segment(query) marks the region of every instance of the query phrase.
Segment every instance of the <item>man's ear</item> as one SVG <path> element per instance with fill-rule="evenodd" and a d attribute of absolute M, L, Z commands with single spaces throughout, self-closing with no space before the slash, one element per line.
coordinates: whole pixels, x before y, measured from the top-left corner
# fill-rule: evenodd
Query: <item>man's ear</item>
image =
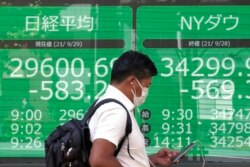
<path fill-rule="evenodd" d="M 128 83 L 129 84 L 133 85 L 135 78 L 134 76 L 128 76 L 130 77 L 126 77 L 128 78 L 126 79 Z"/>

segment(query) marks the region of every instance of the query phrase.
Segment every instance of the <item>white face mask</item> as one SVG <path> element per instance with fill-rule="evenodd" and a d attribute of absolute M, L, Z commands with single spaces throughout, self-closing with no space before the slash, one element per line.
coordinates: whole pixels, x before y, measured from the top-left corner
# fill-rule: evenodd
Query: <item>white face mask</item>
<path fill-rule="evenodd" d="M 147 97 L 148 93 L 148 88 L 147 87 L 143 87 L 137 79 L 136 80 L 137 82 L 140 86 L 142 90 L 141 96 L 140 97 L 136 96 L 136 90 L 135 92 L 132 90 L 131 90 L 134 96 L 133 101 L 135 106 L 139 106 L 144 103 Z"/>

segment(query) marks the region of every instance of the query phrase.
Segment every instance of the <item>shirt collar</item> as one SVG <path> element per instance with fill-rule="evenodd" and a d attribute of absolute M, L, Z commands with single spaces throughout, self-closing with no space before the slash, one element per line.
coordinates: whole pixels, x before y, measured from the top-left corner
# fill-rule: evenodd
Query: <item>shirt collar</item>
<path fill-rule="evenodd" d="M 108 87 L 103 97 L 104 98 L 114 98 L 114 97 L 118 100 L 123 103 L 128 110 L 129 111 L 134 111 L 132 110 L 136 107 L 135 106 L 125 94 L 115 87 L 111 85 L 108 85 Z"/>

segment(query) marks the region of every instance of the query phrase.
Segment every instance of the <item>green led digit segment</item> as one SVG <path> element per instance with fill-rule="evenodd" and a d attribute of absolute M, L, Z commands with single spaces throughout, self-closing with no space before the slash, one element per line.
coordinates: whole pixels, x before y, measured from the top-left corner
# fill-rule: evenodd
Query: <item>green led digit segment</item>
<path fill-rule="evenodd" d="M 250 71 L 249 64 L 250 58 L 249 39 L 250 35 L 249 31 L 250 25 L 248 20 L 249 10 L 249 6 L 160 6 L 162 7 L 144 6 L 146 7 L 138 7 L 136 21 L 138 39 L 137 44 L 138 49 L 152 56 L 159 69 L 159 76 L 154 79 L 152 88 L 146 104 L 141 108 L 148 108 L 152 113 L 152 118 L 148 121 L 151 126 L 151 131 L 145 134 L 151 144 L 148 148 L 148 152 L 153 153 L 160 147 L 169 147 L 175 149 L 180 149 L 195 140 L 199 140 L 203 147 L 203 153 L 208 156 L 216 156 L 245 157 L 250 150 L 249 123 L 250 118 L 249 109 L 250 85 L 249 77 Z M 198 147 L 190 152 L 189 155 L 200 156 L 202 151 Z"/>
<path fill-rule="evenodd" d="M 129 7 L 68 6 L 68 7 L 1 7 L 0 12 L 1 12 L 0 21 L 7 23 L 1 27 L 0 58 L 0 115 L 1 119 L 0 126 L 0 157 L 44 157 L 44 141 L 48 134 L 59 125 L 72 118 L 82 119 L 86 110 L 93 101 L 103 94 L 108 85 L 111 68 L 116 57 L 125 51 L 131 49 L 132 27 L 132 13 Z"/>

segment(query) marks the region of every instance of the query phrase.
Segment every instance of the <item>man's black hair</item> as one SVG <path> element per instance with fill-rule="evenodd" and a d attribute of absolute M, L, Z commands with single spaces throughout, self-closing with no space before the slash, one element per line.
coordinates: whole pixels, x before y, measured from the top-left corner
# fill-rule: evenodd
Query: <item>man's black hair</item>
<path fill-rule="evenodd" d="M 111 81 L 120 82 L 121 82 L 126 78 L 131 75 L 133 75 L 139 79 L 139 80 L 151 77 L 157 75 L 157 69 L 153 61 L 146 55 L 137 51 L 134 51 L 130 50 L 124 53 L 114 62 L 111 74 Z"/>

